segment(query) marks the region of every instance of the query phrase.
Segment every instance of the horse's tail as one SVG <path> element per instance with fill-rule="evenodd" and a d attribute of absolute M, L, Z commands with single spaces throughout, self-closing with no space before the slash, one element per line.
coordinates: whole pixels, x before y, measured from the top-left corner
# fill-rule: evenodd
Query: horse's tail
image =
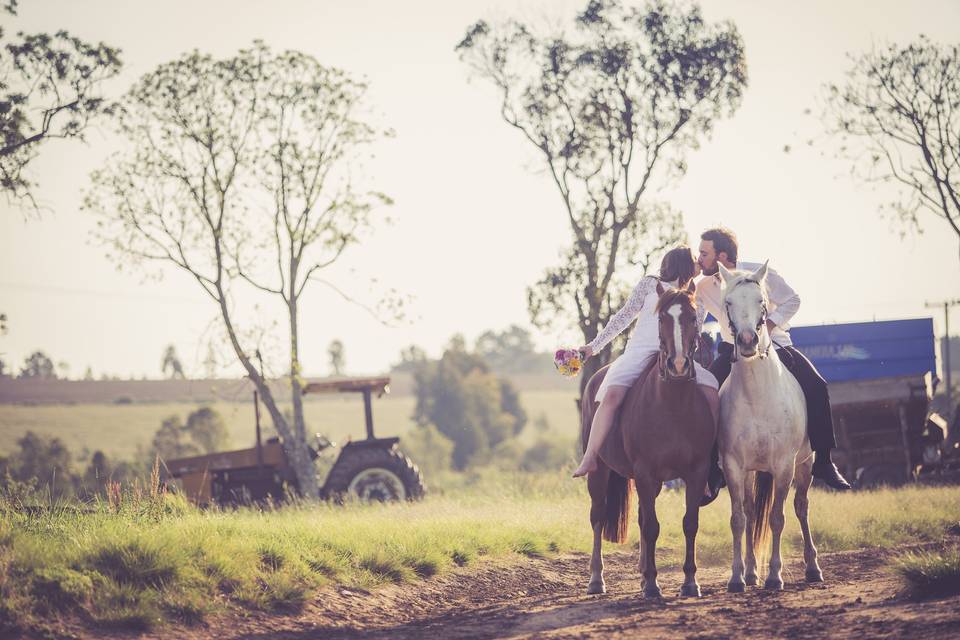
<path fill-rule="evenodd" d="M 755 519 L 750 541 L 755 555 L 759 555 L 762 547 L 768 539 L 770 533 L 769 518 L 772 509 L 773 477 L 770 473 L 757 471 L 754 483 L 754 490 L 755 496 L 754 507 Z"/>
<path fill-rule="evenodd" d="M 630 515 L 631 489 L 631 481 L 612 470 L 610 470 L 606 493 L 606 509 L 605 518 L 602 524 L 602 532 L 604 539 L 617 543 L 626 542 Z"/>

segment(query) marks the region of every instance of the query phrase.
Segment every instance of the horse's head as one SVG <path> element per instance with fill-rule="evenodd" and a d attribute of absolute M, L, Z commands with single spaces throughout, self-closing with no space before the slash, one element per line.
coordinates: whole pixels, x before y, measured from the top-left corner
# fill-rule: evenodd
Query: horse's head
<path fill-rule="evenodd" d="M 696 306 L 694 300 L 695 284 L 691 280 L 685 289 L 671 289 L 658 284 L 657 291 L 660 296 L 657 307 L 659 322 L 660 350 L 658 363 L 661 379 L 675 381 L 695 380 L 695 374 L 693 354 L 696 348 L 698 334 Z"/>
<path fill-rule="evenodd" d="M 768 267 L 765 262 L 756 272 L 731 271 L 719 264 L 719 271 L 722 282 L 722 304 L 735 344 L 733 360 L 739 356 L 748 359 L 758 356 L 765 357 L 769 347 L 769 337 L 766 333 L 766 326 L 768 303 L 765 282 Z M 760 345 L 764 338 L 767 344 L 761 352 Z"/>

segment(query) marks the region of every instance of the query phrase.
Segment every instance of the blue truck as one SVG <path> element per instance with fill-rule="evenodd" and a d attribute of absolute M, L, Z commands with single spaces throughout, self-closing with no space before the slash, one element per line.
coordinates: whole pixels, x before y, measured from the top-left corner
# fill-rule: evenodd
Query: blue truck
<path fill-rule="evenodd" d="M 920 477 L 934 477 L 943 467 L 944 443 L 948 441 L 947 422 L 929 411 L 929 404 L 936 385 L 936 344 L 932 318 L 795 327 L 790 330 L 793 342 L 814 364 L 828 382 L 838 444 L 833 457 L 839 468 L 861 488 L 883 484 L 898 485 Z"/>

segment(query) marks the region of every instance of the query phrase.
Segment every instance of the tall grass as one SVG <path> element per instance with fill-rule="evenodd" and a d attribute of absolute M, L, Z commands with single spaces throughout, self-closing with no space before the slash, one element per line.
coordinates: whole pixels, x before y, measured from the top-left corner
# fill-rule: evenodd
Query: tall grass
<path fill-rule="evenodd" d="M 425 579 L 458 567 L 471 567 L 494 559 L 514 561 L 572 551 L 587 552 L 591 541 L 585 485 L 561 473 L 542 475 L 485 472 L 449 478 L 449 488 L 418 503 L 391 504 L 297 505 L 277 510 L 198 511 L 175 496 L 128 490 L 119 501 L 94 504 L 90 513 L 55 506 L 40 512 L 26 512 L 0 499 L 0 629 L 39 625 L 53 611 L 80 611 L 99 627 L 147 628 L 173 621 L 192 623 L 237 606 L 266 610 L 296 610 L 326 585 L 338 584 L 361 589 Z M 939 540 L 948 525 L 960 519 L 960 487 L 912 488 L 845 494 L 812 493 L 811 518 L 818 547 L 825 551 Z M 730 554 L 729 509 L 725 496 L 701 512 L 699 544 L 701 564 L 726 563 Z M 682 562 L 682 495 L 666 490 L 657 502 L 661 529 L 658 561 L 662 567 Z M 799 546 L 798 526 L 788 516 L 787 553 L 796 553 Z M 634 524 L 630 544 L 619 549 L 633 553 L 638 535 Z"/>
<path fill-rule="evenodd" d="M 920 598 L 942 596 L 960 593 L 960 548 L 954 547 L 939 551 L 910 552 L 900 556 L 894 566 L 896 572 L 900 575 L 911 594 Z"/>

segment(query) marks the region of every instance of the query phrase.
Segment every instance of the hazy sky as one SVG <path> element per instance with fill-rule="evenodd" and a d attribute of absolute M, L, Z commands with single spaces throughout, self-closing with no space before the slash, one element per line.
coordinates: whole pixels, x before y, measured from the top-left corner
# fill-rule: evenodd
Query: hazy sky
<path fill-rule="evenodd" d="M 343 339 L 349 373 L 382 372 L 406 344 L 417 343 L 435 355 L 454 332 L 472 339 L 487 329 L 527 323 L 525 287 L 556 261 L 569 233 L 557 194 L 529 144 L 499 119 L 495 89 L 469 76 L 452 49 L 473 20 L 511 15 L 567 22 L 583 2 L 436 1 L 432 2 L 180 1 L 152 2 L 23 0 L 19 18 L 3 17 L 5 28 L 29 31 L 66 29 L 87 40 L 102 40 L 123 50 L 124 70 L 108 91 L 118 95 L 143 74 L 193 48 L 224 57 L 260 38 L 276 49 L 295 48 L 370 81 L 370 101 L 398 135 L 377 147 L 371 185 L 396 199 L 389 213 L 396 221 L 347 255 L 337 271 L 345 284 L 349 267 L 414 297 L 412 321 L 398 328 L 386 328 L 327 289 L 314 288 L 302 304 L 301 354 L 307 374 L 327 372 L 326 345 L 335 338 Z M 723 223 L 739 233 L 742 258 L 771 261 L 800 293 L 804 303 L 793 324 L 913 317 L 933 314 L 940 328 L 943 314 L 924 309 L 924 301 L 960 296 L 957 239 L 941 221 L 925 216 L 926 234 L 901 239 L 892 223 L 878 217 L 877 209 L 892 194 L 871 191 L 849 179 L 847 166 L 804 142 L 820 133 L 817 120 L 804 111 L 815 106 L 823 83 L 843 77 L 846 52 L 863 51 L 876 42 L 911 40 L 922 32 L 943 43 L 960 41 L 960 1 L 791 1 L 709 0 L 703 8 L 708 20 L 733 19 L 744 38 L 750 82 L 741 108 L 689 157 L 688 175 L 654 195 L 682 210 L 693 243 L 703 228 Z M 172 271 L 160 282 L 117 271 L 88 235 L 94 221 L 78 208 L 90 174 L 117 143 L 94 131 L 86 144 L 52 143 L 32 168 L 41 185 L 38 195 L 53 211 L 31 221 L 0 202 L 0 310 L 9 316 L 9 335 L 0 338 L 0 357 L 18 368 L 26 355 L 38 348 L 69 364 L 72 377 L 92 366 L 94 373 L 158 376 L 163 347 L 175 344 L 189 372 L 200 374 L 217 311 L 187 276 Z M 580 342 L 572 327 L 560 326 L 536 336 L 542 347 Z M 262 322 L 281 317 L 275 301 L 247 313 Z M 282 323 L 270 335 L 278 348 L 287 340 Z"/>

